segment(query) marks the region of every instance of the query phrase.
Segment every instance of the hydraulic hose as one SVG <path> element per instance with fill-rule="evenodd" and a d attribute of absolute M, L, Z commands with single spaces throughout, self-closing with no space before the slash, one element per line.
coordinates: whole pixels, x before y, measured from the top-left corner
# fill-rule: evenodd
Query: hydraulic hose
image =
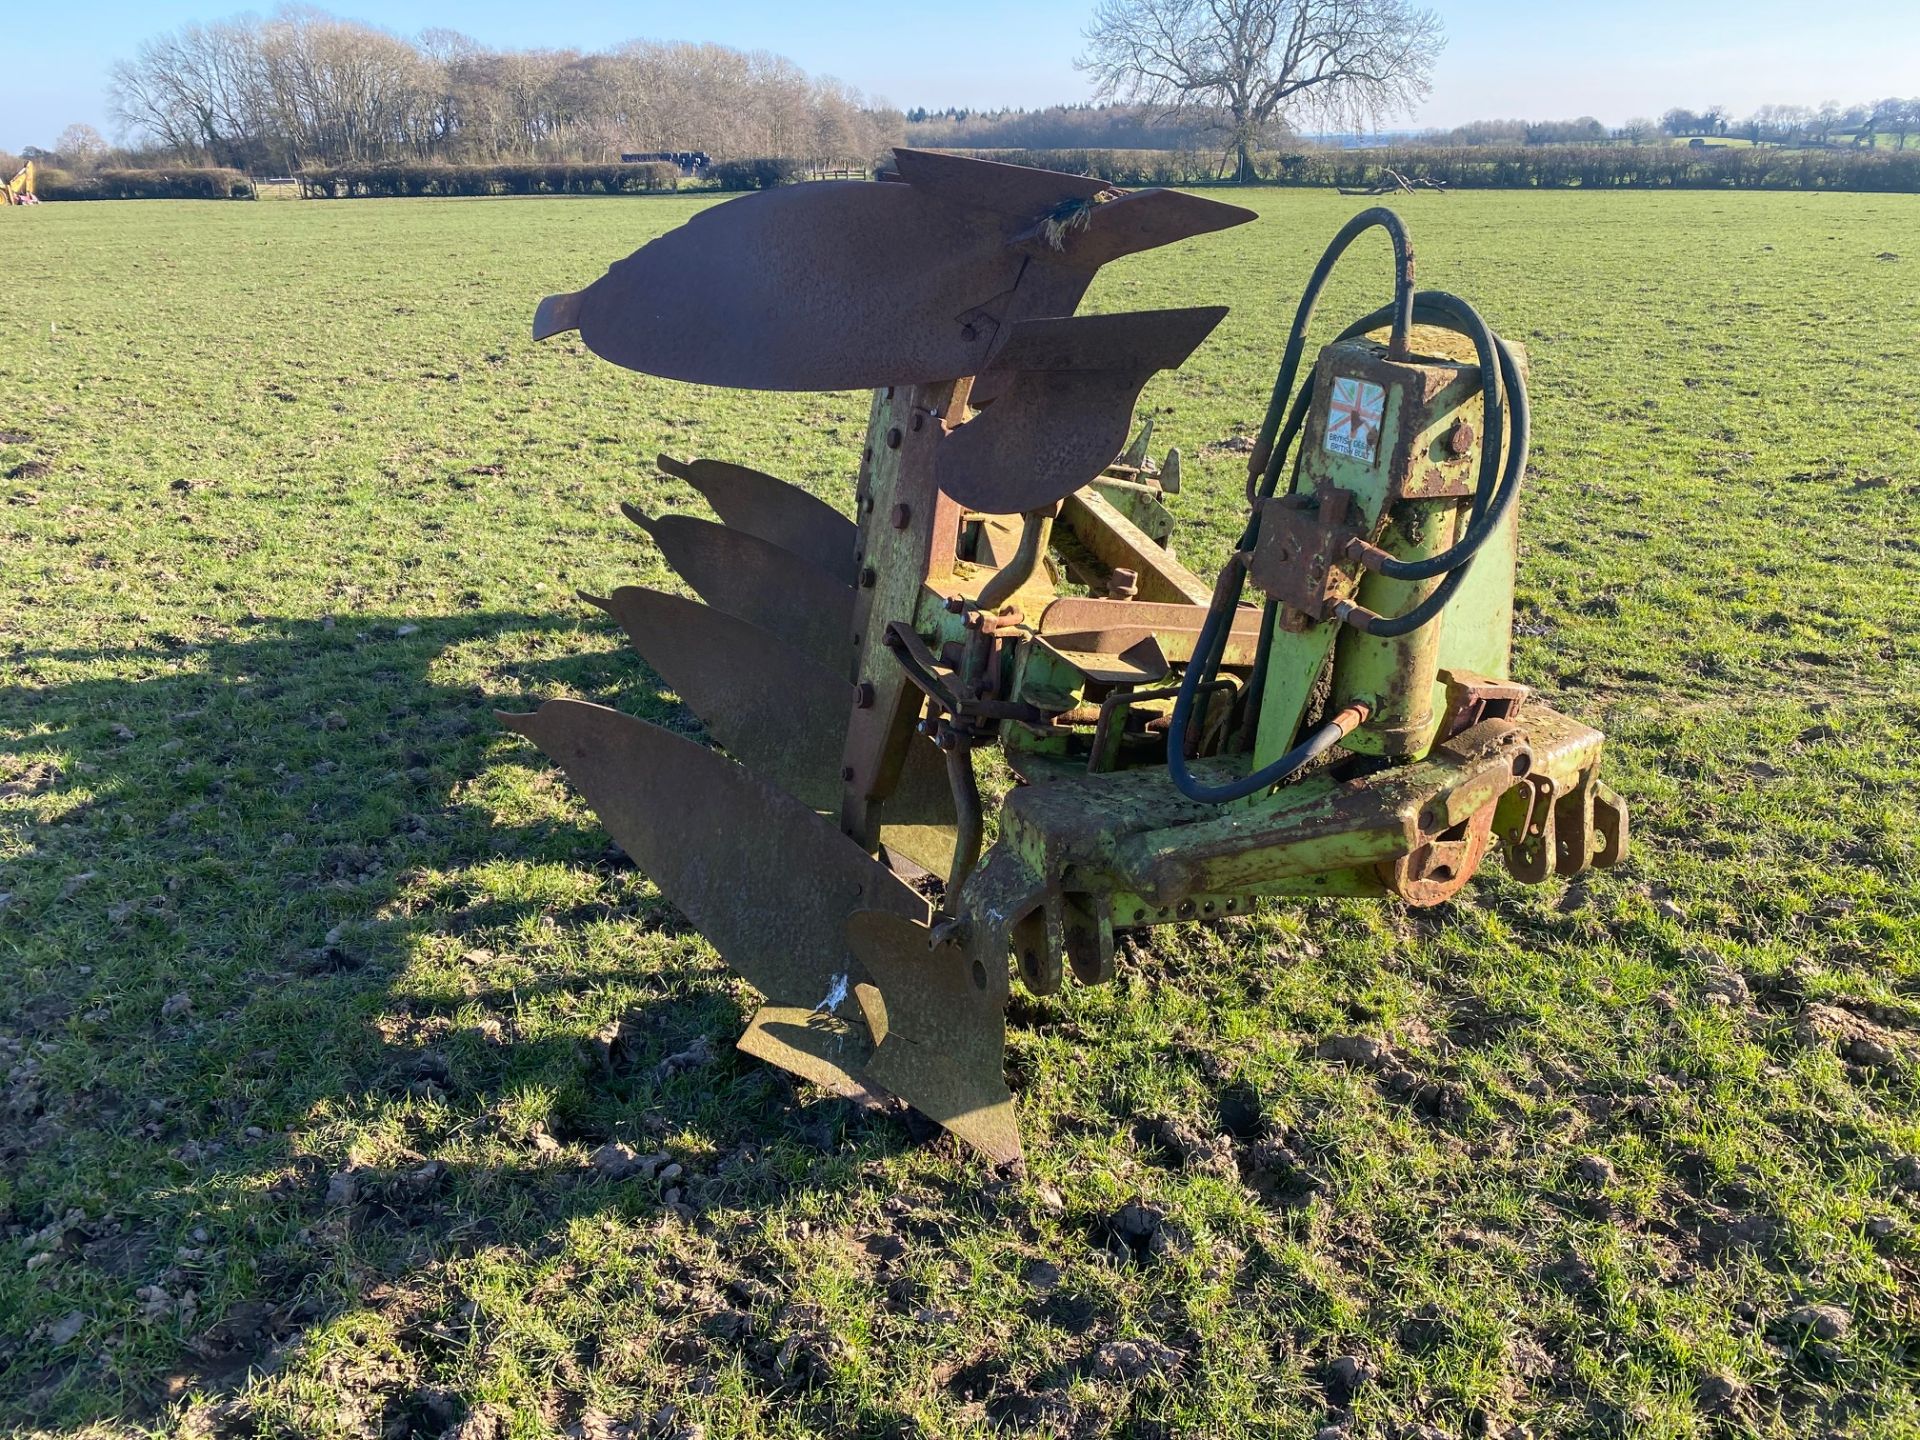
<path fill-rule="evenodd" d="M 1285 781 L 1335 745 L 1366 718 L 1365 706 L 1351 706 L 1309 733 L 1290 750 L 1257 771 L 1220 785 L 1204 785 L 1193 775 L 1186 758 L 1186 742 L 1196 696 L 1216 675 L 1259 531 L 1258 499 L 1272 496 L 1310 410 L 1314 391 L 1312 373 L 1294 394 L 1308 328 L 1321 291 L 1336 261 L 1357 236 L 1376 226 L 1387 230 L 1395 250 L 1394 302 L 1350 325 L 1338 338 L 1346 341 L 1390 323 L 1389 358 L 1407 359 L 1410 327 L 1416 321 L 1451 329 L 1473 342 L 1482 382 L 1483 447 L 1480 471 L 1465 532 L 1442 553 L 1415 562 L 1371 554 L 1369 566 L 1391 579 L 1416 580 L 1445 577 L 1429 596 L 1401 615 L 1386 618 L 1343 602 L 1335 611 L 1341 620 L 1374 637 L 1393 638 L 1413 633 L 1434 619 L 1462 585 L 1473 558 L 1511 512 L 1524 476 L 1530 441 L 1530 415 L 1523 379 L 1511 351 L 1466 301 L 1442 291 L 1413 292 L 1412 248 L 1399 217 L 1381 206 L 1357 214 L 1334 238 L 1311 274 L 1296 311 L 1266 415 L 1248 466 L 1247 495 L 1253 507 L 1234 556 L 1220 575 L 1169 721 L 1167 762 L 1170 778 L 1185 797 L 1209 804 L 1241 799 Z M 1257 713 L 1277 607 L 1267 601 L 1243 734 L 1257 733 Z"/>
<path fill-rule="evenodd" d="M 1285 442 L 1275 446 L 1281 417 L 1293 391 L 1310 324 L 1320 294 L 1336 262 L 1356 238 L 1375 227 L 1388 231 L 1394 253 L 1394 299 L 1382 323 L 1390 322 L 1389 358 L 1404 360 L 1408 356 L 1414 303 L 1412 246 L 1403 221 L 1390 209 L 1372 206 L 1351 218 L 1330 242 L 1304 287 L 1288 337 L 1267 412 L 1249 460 L 1249 500 L 1264 470 L 1266 493 L 1271 493 L 1271 484 L 1305 414 L 1305 391 L 1289 417 Z"/>

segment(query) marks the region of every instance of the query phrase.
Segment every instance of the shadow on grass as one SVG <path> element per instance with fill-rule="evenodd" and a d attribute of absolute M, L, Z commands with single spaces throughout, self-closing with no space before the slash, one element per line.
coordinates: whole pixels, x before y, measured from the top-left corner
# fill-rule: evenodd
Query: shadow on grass
<path fill-rule="evenodd" d="M 0 870 L 0 974 L 13 994 L 0 1025 L 0 1228 L 50 1258 L 0 1278 L 0 1417 L 63 1427 L 152 1416 L 191 1392 L 220 1395 L 296 1353 L 310 1327 L 371 1306 L 428 1354 L 460 1344 L 477 1322 L 433 1300 L 426 1275 L 493 1246 L 542 1257 L 579 1221 L 700 1226 L 711 1206 L 749 1207 L 850 1182 L 849 1144 L 869 1157 L 905 1143 L 905 1131 L 832 1100 L 796 1108 L 789 1080 L 732 1050 L 748 997 L 579 807 L 543 757 L 492 719 L 556 693 L 584 694 L 683 729 L 692 724 L 606 628 L 585 617 L 496 612 L 431 618 L 263 619 L 224 640 L 113 651 L 14 648 L 0 708 L 0 776 L 31 810 Z M 378 1399 L 385 1434 L 436 1433 L 450 1423 L 442 1402 L 403 1388 Z M 607 1141 L 670 1158 L 616 1180 L 582 1158 Z"/>

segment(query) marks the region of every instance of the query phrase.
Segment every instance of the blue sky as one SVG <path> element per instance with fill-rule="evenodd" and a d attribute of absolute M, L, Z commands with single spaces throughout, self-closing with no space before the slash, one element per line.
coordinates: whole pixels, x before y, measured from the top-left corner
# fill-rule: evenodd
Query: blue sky
<path fill-rule="evenodd" d="M 1477 118 L 1597 115 L 1611 123 L 1678 105 L 1724 104 L 1737 115 L 1767 102 L 1814 104 L 1920 93 L 1920 0 L 1858 0 L 1820 5 L 1801 0 L 1608 0 L 1430 0 L 1447 26 L 1451 41 L 1436 69 L 1434 94 L 1409 123 L 1446 126 Z M 630 38 L 706 40 L 782 53 L 814 73 L 830 74 L 899 105 L 1031 106 L 1088 98 L 1085 81 L 1072 66 L 1094 0 L 975 0 L 950 12 L 932 11 L 915 27 L 873 0 L 858 4 L 744 0 L 536 5 L 523 0 L 339 0 L 321 7 L 404 34 L 435 26 L 454 27 L 489 45 L 599 48 Z M 87 121 L 112 136 L 106 93 L 109 66 L 146 36 L 187 21 L 223 18 L 239 9 L 220 0 L 73 0 L 65 5 L 21 4 L 0 25 L 7 55 L 0 87 L 0 149 L 50 143 L 67 122 Z"/>

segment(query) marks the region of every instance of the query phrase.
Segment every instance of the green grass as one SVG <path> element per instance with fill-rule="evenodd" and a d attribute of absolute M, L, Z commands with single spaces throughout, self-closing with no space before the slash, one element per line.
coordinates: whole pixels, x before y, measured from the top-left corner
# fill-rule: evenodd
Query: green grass
<path fill-rule="evenodd" d="M 749 460 L 846 504 L 867 408 L 864 396 L 747 396 L 642 379 L 526 333 L 533 307 L 693 211 L 695 200 L 69 205 L 0 215 L 0 985 L 0 1428 L 223 1434 L 539 1435 L 632 1420 L 634 1436 L 962 1435 L 979 1433 L 1353 1435 L 1903 1436 L 1919 1433 L 1920 769 L 1920 198 L 1859 195 L 1467 193 L 1407 201 L 1424 282 L 1465 295 L 1532 354 L 1536 447 L 1519 581 L 1519 677 L 1609 736 L 1607 777 L 1633 807 L 1635 856 L 1615 873 L 1529 890 L 1492 875 L 1439 911 L 1326 901 L 1155 934 L 1124 957 L 1118 985 L 1016 1004 L 1010 1051 L 1031 1163 L 1012 1179 L 794 1085 L 729 1048 L 750 1000 L 542 760 L 489 715 L 569 692 L 660 715 L 673 708 L 576 589 L 668 578 L 616 502 L 695 503 L 648 463 L 657 450 Z M 1218 443 L 1256 427 L 1291 305 L 1322 243 L 1363 201 L 1261 190 L 1258 224 L 1112 267 L 1090 297 L 1096 308 L 1232 302 L 1217 336 L 1144 401 L 1189 462 L 1177 543 L 1209 575 L 1239 524 L 1239 459 Z M 598 1180 L 585 1157 L 608 1137 L 681 1164 L 678 1208 L 652 1182 Z M 1100 1242 L 1107 1218 L 1136 1195 L 1165 1214 L 1162 1250 L 1116 1265 Z M 1387 263 L 1363 246 L 1326 297 L 1325 330 L 1378 303 Z M 1159 1373 L 1109 1379 L 1102 1346 L 1132 1339 L 1179 1351 Z M 1355 1033 L 1391 1046 L 1384 1074 L 1316 1059 L 1321 1040 Z M 1847 1333 L 1824 1340 L 1791 1317 L 1807 1304 L 1843 1307 Z M 658 1062 L 704 1036 L 717 1058 L 663 1077 Z M 1345 1355 L 1370 1373 L 1350 1394 L 1335 1373 Z"/>

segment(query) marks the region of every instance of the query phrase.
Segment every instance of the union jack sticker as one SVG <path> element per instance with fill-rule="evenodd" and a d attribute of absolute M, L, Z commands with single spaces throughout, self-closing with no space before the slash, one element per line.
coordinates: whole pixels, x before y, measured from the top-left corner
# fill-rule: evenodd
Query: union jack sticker
<path fill-rule="evenodd" d="M 1333 384 L 1324 447 L 1328 452 L 1349 457 L 1371 465 L 1376 459 L 1385 398 L 1384 388 L 1378 384 L 1354 378 L 1335 377 Z"/>

